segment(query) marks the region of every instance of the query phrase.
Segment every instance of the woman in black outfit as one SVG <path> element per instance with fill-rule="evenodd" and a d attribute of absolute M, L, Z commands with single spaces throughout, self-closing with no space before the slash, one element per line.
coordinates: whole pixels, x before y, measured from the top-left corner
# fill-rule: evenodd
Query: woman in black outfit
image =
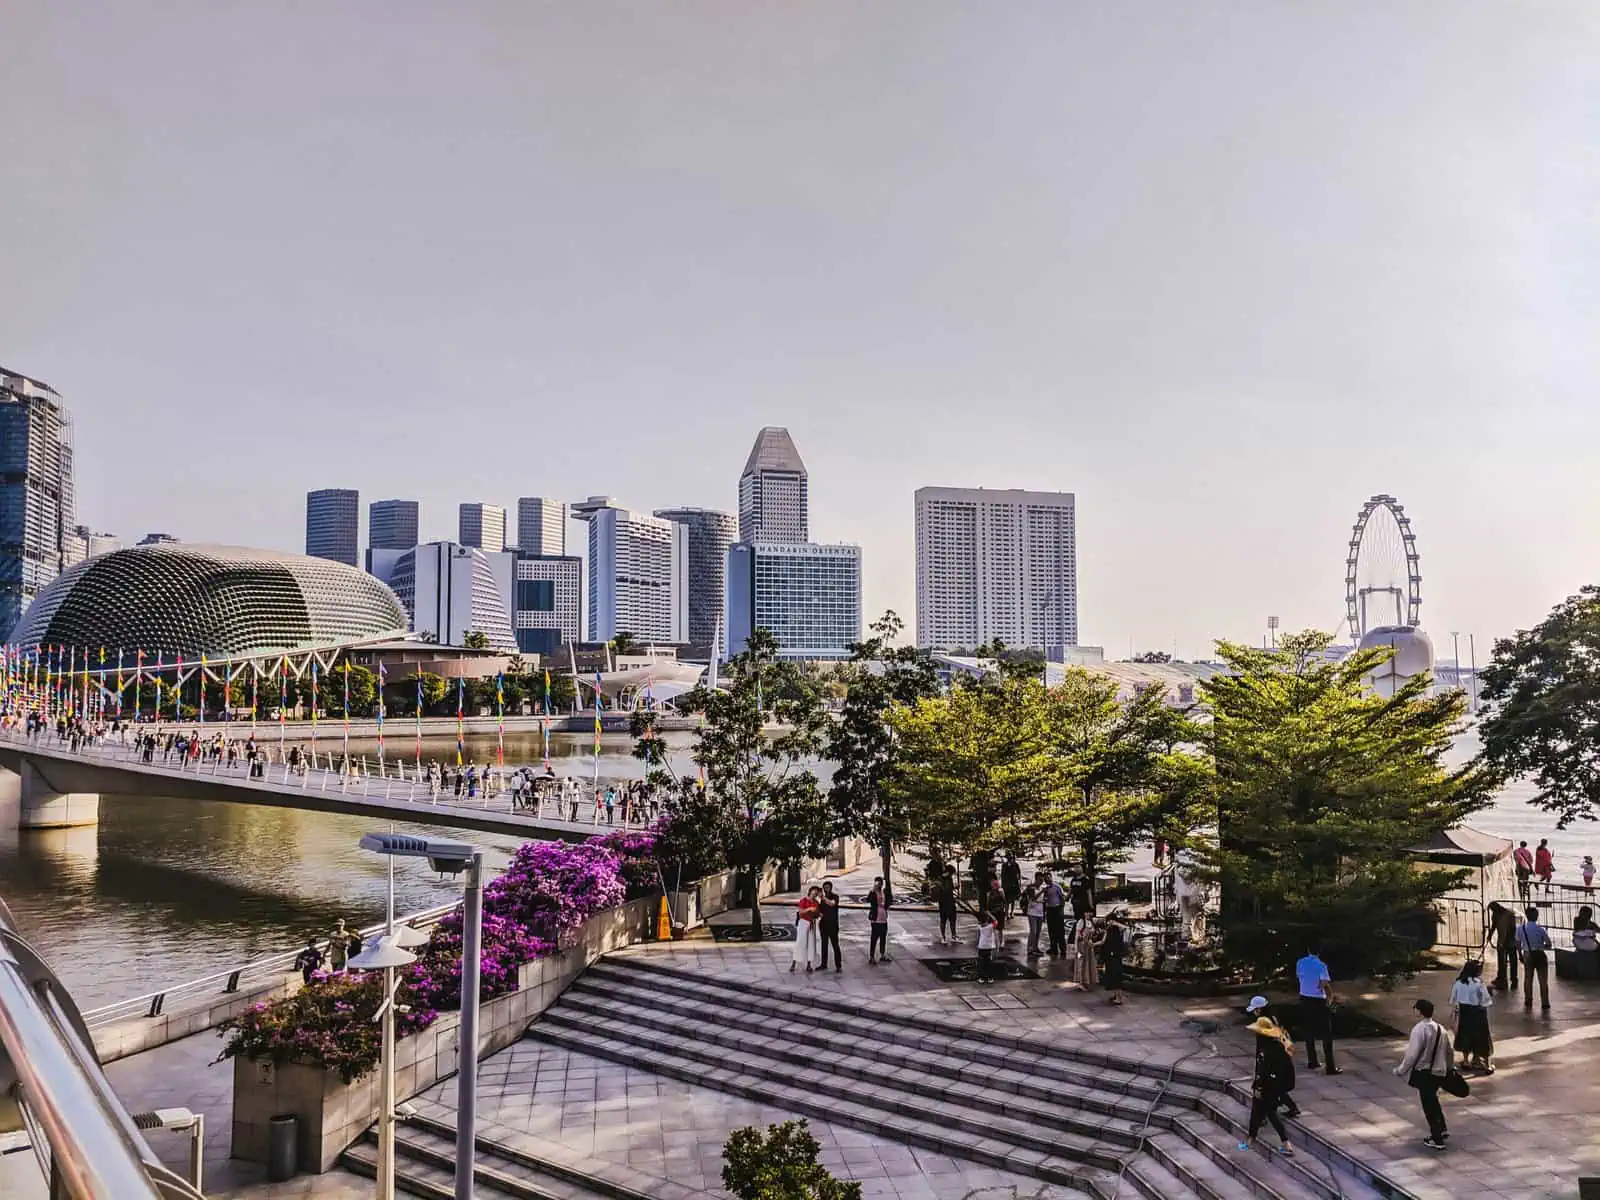
<path fill-rule="evenodd" d="M 1278 1110 L 1281 1106 L 1292 1105 L 1291 1093 L 1295 1083 L 1295 1069 L 1286 1034 L 1271 1018 L 1261 1017 L 1247 1028 L 1256 1035 L 1255 1073 L 1252 1088 L 1252 1100 L 1247 1136 L 1238 1146 L 1241 1151 L 1249 1150 L 1264 1123 L 1270 1123 L 1281 1142 L 1280 1152 L 1286 1156 L 1294 1154 Z"/>
<path fill-rule="evenodd" d="M 1127 949 L 1127 929 L 1122 923 L 1123 914 L 1120 910 L 1112 913 L 1095 943 L 1099 949 L 1102 962 L 1101 981 L 1109 994 L 1108 1003 L 1121 1006 L 1124 1002 L 1122 990 L 1123 978 L 1123 959 Z"/>

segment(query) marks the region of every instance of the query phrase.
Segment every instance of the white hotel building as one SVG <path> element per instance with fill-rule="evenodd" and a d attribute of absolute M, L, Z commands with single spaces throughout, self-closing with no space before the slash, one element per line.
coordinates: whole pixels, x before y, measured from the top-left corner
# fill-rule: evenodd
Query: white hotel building
<path fill-rule="evenodd" d="M 1036 649 L 1057 657 L 1061 648 L 1077 645 L 1078 631 L 1074 496 L 1070 493 L 928 487 L 915 492 L 917 645 L 933 649 L 972 648 L 999 638 L 1009 647 Z"/>
<path fill-rule="evenodd" d="M 859 546 L 762 541 L 734 544 L 728 551 L 726 583 L 727 656 L 740 654 L 754 628 L 765 628 L 776 636 L 782 658 L 801 660 L 840 660 L 848 657 L 850 644 L 860 640 L 862 631 L 860 552 Z"/>
<path fill-rule="evenodd" d="M 588 640 L 603 643 L 626 632 L 642 643 L 652 642 L 678 644 L 687 641 L 688 609 L 688 530 L 680 524 L 623 508 L 610 497 L 595 497 L 571 507 L 572 515 L 588 523 Z"/>

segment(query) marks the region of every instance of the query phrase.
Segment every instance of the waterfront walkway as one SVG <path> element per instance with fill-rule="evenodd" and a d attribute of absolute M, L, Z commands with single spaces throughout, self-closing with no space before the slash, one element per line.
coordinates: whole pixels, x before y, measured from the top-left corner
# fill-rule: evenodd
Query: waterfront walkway
<path fill-rule="evenodd" d="M 159 749 L 147 763 L 136 746 L 107 739 L 73 748 L 49 732 L 30 739 L 15 729 L 0 730 L 0 766 L 15 769 L 25 762 L 56 792 L 110 796 L 134 794 L 243 803 L 350 814 L 532 838 L 579 840 L 617 828 L 643 828 L 649 819 L 642 806 L 614 805 L 609 822 L 603 805 L 596 804 L 591 781 L 585 779 L 576 802 L 545 796 L 528 805 L 516 805 L 510 786 L 512 768 L 495 768 L 488 782 L 480 782 L 477 797 L 430 784 L 424 768 L 390 759 L 379 772 L 359 771 L 340 756 L 321 750 L 294 763 L 273 755 L 274 746 L 257 743 L 266 758 L 261 776 L 253 778 L 242 753 L 236 761 L 164 757 Z"/>
<path fill-rule="evenodd" d="M 1600 1141 L 1587 1132 L 1600 1105 L 1600 1074 L 1590 1069 L 1600 1044 L 1600 987 L 1555 983 L 1549 1019 L 1502 1000 L 1493 1012 L 1499 1072 L 1474 1081 L 1470 1099 L 1446 1102 L 1454 1140 L 1444 1155 L 1426 1151 L 1416 1095 L 1391 1073 L 1403 1049 L 1397 1038 L 1350 1041 L 1339 1046 L 1342 1077 L 1302 1072 L 1296 1095 L 1304 1111 L 1302 1126 L 1364 1162 L 1420 1200 L 1573 1197 L 1580 1173 L 1600 1174 Z M 853 910 L 843 916 L 844 972 L 789 974 L 790 944 L 719 943 L 706 936 L 623 951 L 615 962 L 668 965 L 708 982 L 778 991 L 788 1012 L 812 1005 L 847 1004 L 857 1025 L 844 1032 L 816 1031 L 814 1069 L 826 1072 L 896 1017 L 932 1018 L 953 1031 L 1021 1036 L 1038 1052 L 1017 1057 L 1023 1071 L 1062 1045 L 1100 1051 L 1132 1062 L 1164 1067 L 1182 1058 L 1182 1069 L 1236 1082 L 1249 1078 L 1252 1046 L 1236 999 L 1181 999 L 1132 995 L 1120 1009 L 1058 977 L 1061 969 L 1044 962 L 1040 976 L 988 987 L 940 983 L 923 961 L 973 953 L 937 947 L 934 916 L 907 912 L 891 923 L 893 963 L 867 967 L 865 919 Z M 589 995 L 573 998 L 564 1034 L 548 1016 L 529 1038 L 485 1060 L 480 1073 L 482 1133 L 498 1142 L 665 1200 L 715 1195 L 721 1145 L 733 1127 L 796 1116 L 776 1085 L 769 1101 L 728 1090 L 729 1070 L 705 1069 L 693 1081 L 651 1069 L 648 1060 L 620 1061 L 615 1042 L 598 1054 L 575 1049 L 587 1013 L 603 1038 L 602 1022 L 629 1019 L 629 1000 L 596 1003 L 625 971 L 600 971 Z M 107 1072 L 131 1108 L 181 1103 L 208 1112 L 208 1185 L 216 1195 L 276 1200 L 276 1196 L 367 1197 L 372 1185 L 340 1171 L 279 1186 L 262 1184 L 256 1168 L 226 1159 L 231 1068 L 204 1066 L 219 1046 L 213 1035 L 202 1035 L 114 1065 Z M 862 1179 L 867 1200 L 954 1200 L 972 1195 L 1063 1197 L 1070 1191 L 1005 1170 L 812 1115 L 825 1163 L 839 1175 Z M 1451 976 L 1436 971 L 1386 993 L 1343 997 L 1398 1030 L 1410 1027 L 1409 1004 L 1420 994 L 1445 1005 Z M 815 1090 L 825 1103 L 840 1104 L 872 1094 L 872 1083 L 839 1074 Z M 440 1083 L 415 1101 L 424 1116 L 453 1121 L 454 1086 Z M 846 896 L 865 889 L 869 868 L 841 882 Z M 716 1027 L 720 1010 L 708 1005 L 702 1022 Z M 1220 1148 L 1232 1155 L 1232 1139 L 1217 1127 Z M 181 1139 L 173 1138 L 173 1162 L 181 1162 Z M 769 917 L 784 920 L 786 910 L 774 904 Z M 962 917 L 969 943 L 974 922 Z"/>

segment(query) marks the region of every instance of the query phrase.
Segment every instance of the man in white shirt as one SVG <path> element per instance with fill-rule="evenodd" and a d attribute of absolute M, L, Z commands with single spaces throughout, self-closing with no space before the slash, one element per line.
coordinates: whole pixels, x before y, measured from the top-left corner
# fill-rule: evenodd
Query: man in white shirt
<path fill-rule="evenodd" d="M 1308 1065 L 1311 1070 L 1318 1070 L 1317 1042 L 1320 1037 L 1324 1053 L 1326 1074 L 1331 1076 L 1344 1073 L 1335 1064 L 1333 1047 L 1330 1005 L 1332 998 L 1331 976 L 1316 947 L 1312 946 L 1305 957 L 1299 960 L 1296 965 L 1303 1033 L 1307 1046 Z"/>
<path fill-rule="evenodd" d="M 1409 1079 L 1412 1087 L 1417 1088 L 1423 1112 L 1429 1128 L 1429 1135 L 1423 1143 L 1431 1149 L 1443 1151 L 1450 1136 L 1438 1094 L 1441 1082 L 1449 1075 L 1453 1053 L 1449 1032 L 1433 1018 L 1434 1004 L 1424 997 L 1416 1001 L 1414 1008 L 1419 1017 L 1410 1034 L 1406 1054 L 1394 1071 L 1395 1076 Z"/>

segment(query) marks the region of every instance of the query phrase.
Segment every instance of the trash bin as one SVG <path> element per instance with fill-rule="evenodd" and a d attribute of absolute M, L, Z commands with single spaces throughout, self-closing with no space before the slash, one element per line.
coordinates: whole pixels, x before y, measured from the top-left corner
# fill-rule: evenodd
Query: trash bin
<path fill-rule="evenodd" d="M 297 1118 L 294 1114 L 274 1115 L 270 1120 L 267 1171 L 268 1182 L 284 1182 L 294 1177 L 298 1172 Z"/>

